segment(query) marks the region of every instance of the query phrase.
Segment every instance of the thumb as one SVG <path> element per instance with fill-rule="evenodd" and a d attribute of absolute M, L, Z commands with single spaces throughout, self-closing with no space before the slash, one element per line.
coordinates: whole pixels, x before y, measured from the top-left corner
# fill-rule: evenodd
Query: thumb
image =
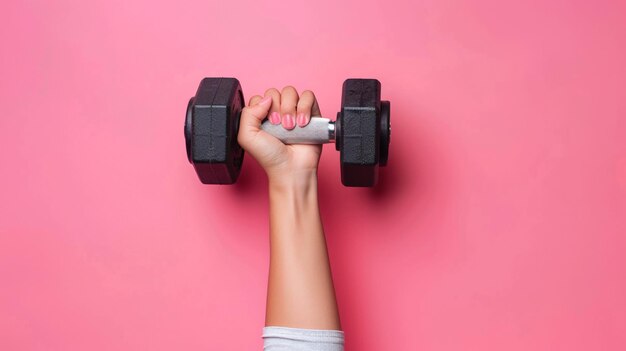
<path fill-rule="evenodd" d="M 268 96 L 259 101 L 255 104 L 246 107 L 242 110 L 240 123 L 241 127 L 248 129 L 259 129 L 262 122 L 266 117 L 269 111 L 271 105 L 272 97 Z"/>

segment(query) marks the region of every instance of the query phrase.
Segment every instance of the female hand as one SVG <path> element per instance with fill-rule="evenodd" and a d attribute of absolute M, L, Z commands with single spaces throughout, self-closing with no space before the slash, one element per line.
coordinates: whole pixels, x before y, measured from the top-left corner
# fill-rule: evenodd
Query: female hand
<path fill-rule="evenodd" d="M 261 125 L 267 116 L 271 123 L 290 129 L 299 128 L 308 124 L 311 116 L 320 116 L 320 110 L 313 93 L 307 90 L 299 97 L 295 88 L 288 86 L 280 92 L 275 89 L 266 90 L 265 97 L 253 96 L 241 114 L 238 138 L 239 144 L 258 161 L 267 173 L 269 180 L 270 248 L 270 266 L 266 315 L 266 326 L 280 326 L 292 328 L 321 329 L 333 331 L 337 335 L 333 344 L 340 340 L 343 346 L 343 334 L 337 331 L 341 329 L 324 233 L 319 210 L 317 191 L 317 168 L 323 145 L 285 145 L 280 140 L 261 129 Z"/>
<path fill-rule="evenodd" d="M 263 97 L 256 95 L 251 98 L 248 105 L 242 110 L 238 138 L 239 144 L 259 162 L 266 172 L 271 184 L 305 184 L 316 177 L 318 164 L 322 149 L 322 145 L 287 145 L 261 129 L 261 124 L 267 116 L 272 124 L 281 124 L 287 130 L 303 127 L 309 123 L 311 116 L 321 116 L 320 110 L 314 94 L 310 91 L 304 91 L 300 97 L 297 91 L 293 86 L 286 86 L 281 92 L 273 88 L 267 90 Z"/>

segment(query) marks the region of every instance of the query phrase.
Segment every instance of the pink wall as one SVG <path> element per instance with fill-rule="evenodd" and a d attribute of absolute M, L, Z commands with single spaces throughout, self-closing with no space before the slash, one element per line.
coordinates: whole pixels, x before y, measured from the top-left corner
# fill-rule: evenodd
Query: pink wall
<path fill-rule="evenodd" d="M 17 1 L 0 3 L 0 350 L 260 350 L 268 260 L 267 197 L 262 169 L 248 156 L 239 184 L 230 187 L 202 186 L 185 158 L 182 113 L 202 76 L 238 76 L 247 96 L 289 84 L 316 91 L 324 114 L 334 117 L 340 103 L 341 82 L 348 77 L 377 77 L 383 84 L 383 97 L 392 101 L 393 135 L 390 162 L 376 190 L 343 188 L 339 182 L 338 155 L 330 145 L 325 148 L 320 173 L 321 201 L 348 350 L 625 350 L 626 346 L 626 4 L 618 1 L 357 1 L 261 2 L 197 1 Z"/>

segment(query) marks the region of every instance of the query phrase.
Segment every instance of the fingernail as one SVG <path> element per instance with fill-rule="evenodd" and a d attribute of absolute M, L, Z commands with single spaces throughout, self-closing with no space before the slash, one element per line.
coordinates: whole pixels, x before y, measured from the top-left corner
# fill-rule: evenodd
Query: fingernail
<path fill-rule="evenodd" d="M 272 112 L 269 117 L 269 122 L 275 125 L 276 125 L 281 123 L 281 119 L 279 113 L 277 112 Z"/>
<path fill-rule="evenodd" d="M 283 123 L 283 127 L 286 129 L 293 129 L 295 126 L 295 122 L 294 118 L 291 114 L 287 114 L 284 116 Z"/>
<path fill-rule="evenodd" d="M 303 113 L 299 113 L 297 117 L 297 122 L 298 126 L 303 127 L 306 125 L 306 115 Z"/>

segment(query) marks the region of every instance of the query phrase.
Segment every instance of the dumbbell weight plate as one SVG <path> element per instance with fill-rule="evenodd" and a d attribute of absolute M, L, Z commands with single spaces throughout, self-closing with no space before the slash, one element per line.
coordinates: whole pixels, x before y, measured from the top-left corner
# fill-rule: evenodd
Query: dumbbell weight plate
<path fill-rule="evenodd" d="M 390 101 L 381 101 L 380 120 L 380 143 L 379 166 L 387 166 L 389 147 L 391 136 L 390 111 Z"/>
<path fill-rule="evenodd" d="M 201 82 L 196 94 L 189 102 L 186 115 L 185 128 L 185 135 L 188 159 L 193 165 L 202 183 L 207 184 L 231 184 L 236 182 L 240 172 L 244 155 L 243 150 L 236 141 L 239 127 L 239 118 L 244 105 L 244 100 L 241 86 L 238 80 L 234 78 L 204 78 Z"/>
<path fill-rule="evenodd" d="M 344 186 L 369 187 L 376 185 L 381 151 L 381 142 L 380 138 L 381 130 L 381 83 L 375 79 L 347 79 L 343 85 L 341 111 L 338 115 L 336 128 L 338 133 L 337 148 L 340 152 L 341 179 Z"/>
<path fill-rule="evenodd" d="M 186 113 L 185 123 L 184 128 L 184 132 L 186 148 L 187 158 L 190 163 L 193 163 L 191 154 L 192 146 L 191 148 L 192 132 L 193 110 L 193 104 L 195 99 L 193 96 L 189 101 L 187 106 Z"/>

